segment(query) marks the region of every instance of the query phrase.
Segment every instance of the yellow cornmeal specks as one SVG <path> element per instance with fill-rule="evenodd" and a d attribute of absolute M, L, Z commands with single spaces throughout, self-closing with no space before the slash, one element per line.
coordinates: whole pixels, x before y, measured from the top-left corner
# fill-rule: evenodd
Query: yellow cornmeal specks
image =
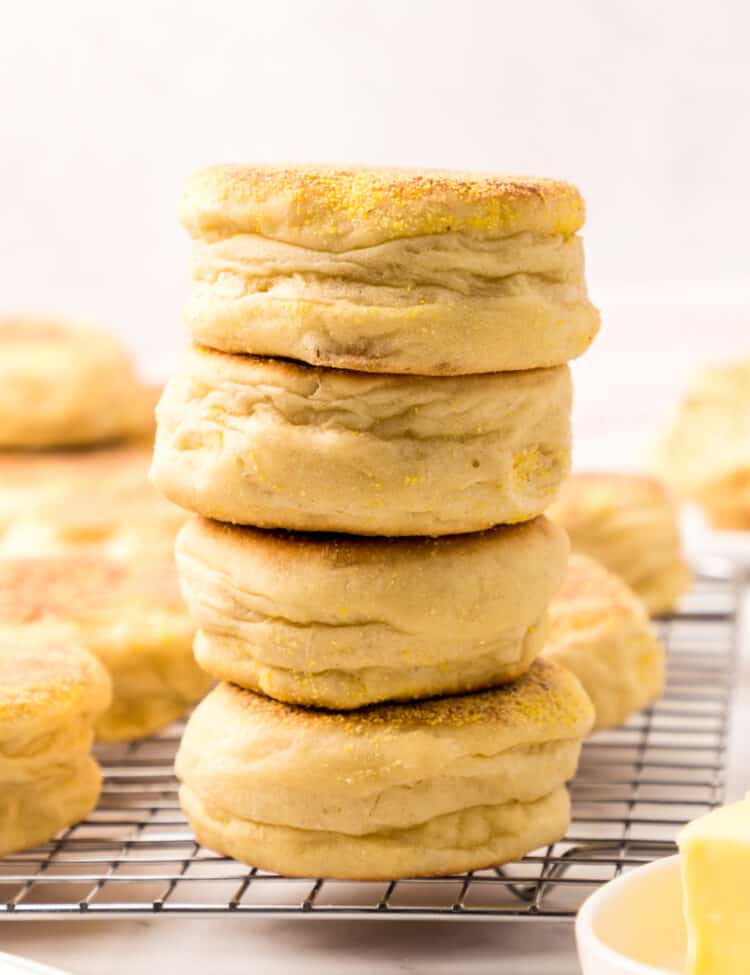
<path fill-rule="evenodd" d="M 94 673 L 87 669 L 86 659 L 80 654 L 78 642 L 66 628 L 52 624 L 42 624 L 20 629 L 8 626 L 0 634 L 0 722 L 20 722 L 27 718 L 35 718 L 52 706 L 75 708 L 95 681 Z"/>
<path fill-rule="evenodd" d="M 181 205 L 183 221 L 190 231 L 210 235 L 242 231 L 273 236 L 281 218 L 288 226 L 285 236 L 295 239 L 295 229 L 308 240 L 320 239 L 333 248 L 339 238 L 360 237 L 376 242 L 425 234 L 465 233 L 482 238 L 505 236 L 526 230 L 543 230 L 564 236 L 578 231 L 585 217 L 583 201 L 575 187 L 555 180 L 494 174 L 403 170 L 382 168 L 301 166 L 218 166 L 195 174 L 188 183 Z"/>
<path fill-rule="evenodd" d="M 19 682 L 9 683 L 4 687 L 0 702 L 0 721 L 12 719 L 18 721 L 26 717 L 33 717 L 41 708 L 45 708 L 54 703 L 62 703 L 73 702 L 75 698 L 81 694 L 81 683 L 71 678 L 55 678 L 51 674 L 49 683 L 34 683 L 24 684 Z"/>
<path fill-rule="evenodd" d="M 282 703 L 230 685 L 226 686 L 226 692 L 241 695 L 241 705 L 260 715 L 266 710 L 274 721 L 288 721 L 294 725 L 307 722 L 321 730 L 330 724 L 350 735 L 370 735 L 376 728 L 379 734 L 394 734 L 403 729 L 421 726 L 455 728 L 481 723 L 494 723 L 517 726 L 541 723 L 546 727 L 553 722 L 572 729 L 587 722 L 590 716 L 587 699 L 580 694 L 576 680 L 566 671 L 543 660 L 537 660 L 527 674 L 498 689 L 477 692 L 467 696 L 446 697 L 415 701 L 408 704 L 384 704 L 365 707 L 355 712 L 315 711 L 299 705 Z"/>
<path fill-rule="evenodd" d="M 195 652 L 220 683 L 189 721 L 177 765 L 183 807 L 200 843 L 229 856 L 279 874 L 365 880 L 453 874 L 512 861 L 563 836 L 570 816 L 565 788 L 594 715 L 584 691 L 571 673 L 539 658 L 549 627 L 548 606 L 564 578 L 568 544 L 563 531 L 542 516 L 548 498 L 568 471 L 570 448 L 570 350 L 599 317 L 586 296 L 581 241 L 584 205 L 575 187 L 550 180 L 500 175 L 315 166 L 217 166 L 192 178 L 182 203 L 183 222 L 195 239 L 194 290 L 185 316 L 195 342 L 215 350 L 216 362 L 204 365 L 208 384 L 228 387 L 223 443 L 172 462 L 168 443 L 153 476 L 175 500 L 205 517 L 188 522 L 177 549 L 185 590 L 201 628 Z M 175 384 L 160 412 L 176 425 L 194 418 Z M 295 652 L 273 636 L 275 627 L 300 636 Z M 266 474 L 262 485 L 246 455 L 252 447 Z M 215 283 L 223 268 L 235 278 Z M 191 360 L 183 372 L 201 372 Z"/>
<path fill-rule="evenodd" d="M 528 447 L 516 454 L 513 459 L 513 473 L 516 479 L 525 482 L 536 476 L 540 467 L 540 455 L 537 447 Z"/>

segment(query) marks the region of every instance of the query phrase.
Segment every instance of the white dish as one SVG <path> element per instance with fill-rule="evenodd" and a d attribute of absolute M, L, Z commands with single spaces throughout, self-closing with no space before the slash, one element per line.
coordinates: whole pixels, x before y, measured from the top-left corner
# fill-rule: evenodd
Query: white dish
<path fill-rule="evenodd" d="M 685 973 L 686 937 L 680 876 L 680 858 L 673 856 L 633 870 L 603 886 L 586 901 L 579 912 L 576 924 L 576 936 L 583 975 L 672 975 Z"/>
<path fill-rule="evenodd" d="M 67 975 L 59 969 L 54 969 L 47 966 L 18 956 L 0 953 L 0 975 Z"/>

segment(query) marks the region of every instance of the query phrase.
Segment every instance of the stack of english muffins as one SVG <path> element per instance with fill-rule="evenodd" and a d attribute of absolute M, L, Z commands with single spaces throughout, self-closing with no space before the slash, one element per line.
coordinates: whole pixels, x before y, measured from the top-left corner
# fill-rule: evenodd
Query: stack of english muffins
<path fill-rule="evenodd" d="M 211 168 L 189 181 L 181 216 L 194 241 L 194 290 L 186 314 L 194 341 L 160 400 L 152 479 L 170 500 L 196 513 L 178 537 L 177 558 L 183 591 L 197 627 L 196 659 L 220 683 L 192 716 L 177 758 L 182 804 L 199 840 L 219 851 L 281 874 L 367 879 L 448 873 L 503 863 L 562 836 L 570 816 L 565 783 L 575 771 L 581 740 L 593 723 L 592 705 L 575 677 L 552 660 L 537 659 L 546 641 L 548 607 L 565 576 L 568 548 L 565 533 L 542 516 L 569 471 L 571 387 L 567 361 L 585 351 L 598 329 L 598 315 L 587 299 L 580 237 L 585 208 L 576 188 L 553 180 L 360 168 L 232 166 Z"/>

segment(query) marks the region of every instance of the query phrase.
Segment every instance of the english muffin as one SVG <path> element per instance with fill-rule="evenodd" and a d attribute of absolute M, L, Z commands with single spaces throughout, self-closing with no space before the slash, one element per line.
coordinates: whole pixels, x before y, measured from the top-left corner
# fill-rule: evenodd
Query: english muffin
<path fill-rule="evenodd" d="M 132 445 L 97 449 L 0 454 L 0 554 L 18 556 L 51 555 L 79 552 L 97 553 L 117 558 L 139 558 L 149 553 L 156 557 L 166 557 L 172 551 L 176 534 L 186 517 L 183 510 L 164 499 L 147 481 L 152 451 L 148 447 Z"/>
<path fill-rule="evenodd" d="M 167 386 L 158 409 L 158 432 L 152 472 L 153 483 L 173 502 L 211 518 L 239 524 L 372 535 L 441 535 L 477 531 L 499 524 L 531 520 L 552 502 L 569 468 L 571 387 L 568 367 L 515 373 L 456 377 L 376 376 L 245 356 L 233 356 L 193 346 Z"/>
<path fill-rule="evenodd" d="M 97 803 L 101 781 L 100 769 L 91 754 L 94 723 L 109 705 L 111 690 L 108 675 L 97 659 L 82 649 L 74 631 L 64 625 L 44 622 L 21 626 L 0 625 L 0 856 L 49 841 L 61 830 L 83 819 Z"/>
<path fill-rule="evenodd" d="M 0 319 L 0 449 L 46 448 L 100 443 L 127 437 L 132 431 L 132 403 L 140 394 L 129 354 L 113 336 L 91 327 L 20 317 Z"/>
<path fill-rule="evenodd" d="M 642 600 L 651 614 L 663 614 L 671 611 L 692 583 L 692 575 L 682 555 L 677 504 L 661 481 L 649 476 L 609 472 L 594 473 L 574 473 L 561 488 L 557 501 L 550 507 L 549 516 L 567 530 L 573 551 L 590 556 L 624 580 Z"/>
<path fill-rule="evenodd" d="M 336 166 L 233 166 L 216 166 L 196 174 L 187 185 L 181 204 L 182 221 L 194 240 L 193 293 L 186 310 L 187 323 L 196 341 L 223 351 L 292 358 L 312 364 L 367 372 L 454 375 L 529 369 L 559 365 L 583 353 L 598 330 L 599 318 L 586 293 L 582 241 L 577 234 L 584 221 L 584 202 L 574 186 L 554 180 L 491 174 Z"/>
<path fill-rule="evenodd" d="M 593 703 L 596 715 L 595 729 L 606 728 L 621 724 L 629 717 L 652 703 L 661 695 L 665 676 L 665 657 L 663 648 L 653 632 L 643 604 L 622 580 L 588 557 L 574 554 L 570 559 L 564 584 L 552 601 L 549 610 L 550 624 L 549 635 L 543 653 L 544 657 L 564 666 L 577 676 Z"/>
<path fill-rule="evenodd" d="M 704 368 L 695 375 L 657 450 L 655 461 L 658 472 L 681 497 L 694 501 L 703 508 L 713 528 L 744 531 L 750 529 L 750 384 L 750 358 Z"/>
<path fill-rule="evenodd" d="M 195 647 L 198 662 L 209 674 L 284 701 L 336 709 L 349 709 L 380 701 L 465 692 L 510 681 L 526 671 L 543 646 L 547 632 L 546 608 L 564 578 L 568 547 L 564 532 L 542 517 L 523 525 L 498 527 L 482 533 L 441 538 L 373 538 L 276 532 L 230 526 L 198 518 L 189 521 L 179 536 L 176 553 L 183 594 L 198 631 Z"/>
<path fill-rule="evenodd" d="M 495 690 L 404 705 L 382 705 L 346 713 L 321 712 L 278 702 L 228 684 L 219 684 L 190 717 L 177 758 L 181 803 L 199 843 L 257 867 L 287 875 L 378 880 L 446 874 L 498 865 L 563 837 L 569 821 L 569 804 L 565 783 L 575 773 L 581 741 L 592 723 L 592 705 L 575 677 L 552 662 L 537 660 L 525 677 Z"/>

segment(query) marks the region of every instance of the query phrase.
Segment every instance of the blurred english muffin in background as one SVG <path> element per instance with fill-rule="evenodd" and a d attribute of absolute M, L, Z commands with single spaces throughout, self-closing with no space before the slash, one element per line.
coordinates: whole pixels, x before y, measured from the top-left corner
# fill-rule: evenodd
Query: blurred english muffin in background
<path fill-rule="evenodd" d="M 591 699 L 596 713 L 595 730 L 620 724 L 658 698 L 664 689 L 665 651 L 653 632 L 644 605 L 623 581 L 591 558 L 574 554 L 570 558 L 564 584 L 549 606 L 549 635 L 543 653 L 544 657 L 564 666 L 576 675 Z"/>
<path fill-rule="evenodd" d="M 347 710 L 383 700 L 420 698 L 507 683 L 525 672 L 545 645 L 547 604 L 563 581 L 569 545 L 563 531 L 542 517 L 518 526 L 500 526 L 486 532 L 442 538 L 375 538 L 289 533 L 234 527 L 194 517 L 179 535 L 176 552 L 182 589 L 190 612 L 199 629 L 195 646 L 197 660 L 211 675 L 292 703 Z"/>
<path fill-rule="evenodd" d="M 105 740 L 128 740 L 152 733 L 180 716 L 206 692 L 211 680 L 195 663 L 192 652 L 193 627 L 180 596 L 172 560 L 148 558 L 124 562 L 92 556 L 70 554 L 44 558 L 0 558 L 0 627 L 34 627 L 42 620 L 67 624 L 81 645 L 98 657 L 111 675 L 113 692 L 111 707 L 96 720 L 96 737 Z"/>
<path fill-rule="evenodd" d="M 663 484 L 652 477 L 629 473 L 594 472 L 574 474 L 562 485 L 557 501 L 548 509 L 548 516 L 567 530 L 573 551 L 590 556 L 624 580 L 643 601 L 650 613 L 655 615 L 672 611 L 680 596 L 690 587 L 692 575 L 682 555 L 677 504 Z"/>
<path fill-rule="evenodd" d="M 187 350 L 157 409 L 158 429 L 152 472 L 153 484 L 175 503 L 208 517 L 234 523 L 302 530 L 345 532 L 366 535 L 442 535 L 482 530 L 497 524 L 530 520 L 546 509 L 569 470 L 571 387 L 568 366 L 522 372 L 449 377 L 368 374 L 248 356 L 230 355 L 195 346 Z"/>
<path fill-rule="evenodd" d="M 0 622 L 0 856 L 47 842 L 58 832 L 84 818 L 97 803 L 101 782 L 100 769 L 91 754 L 94 723 L 110 704 L 110 680 L 102 664 L 83 649 L 73 628 L 47 621 L 18 625 L 9 624 L 4 620 Z"/>
<path fill-rule="evenodd" d="M 569 801 L 565 783 L 575 773 L 582 739 L 591 728 L 592 705 L 575 677 L 550 661 L 536 660 L 526 675 L 500 688 L 478 693 L 337 713 L 316 711 L 275 701 L 229 684 L 219 684 L 190 717 L 176 761 L 181 804 L 200 844 L 263 869 L 290 876 L 377 879 L 448 874 L 502 864 L 563 837 L 569 822 Z"/>
<path fill-rule="evenodd" d="M 693 376 L 683 400 L 675 413 L 656 450 L 655 465 L 658 472 L 680 497 L 697 502 L 704 510 L 711 525 L 717 529 L 750 530 L 750 358 L 704 368 Z"/>
<path fill-rule="evenodd" d="M 125 444 L 106 448 L 35 452 L 0 452 L 0 555 L 47 555 L 75 551 L 96 552 L 116 558 L 171 553 L 176 533 L 186 517 L 185 512 L 162 497 L 147 481 L 152 449 L 148 445 Z"/>
<path fill-rule="evenodd" d="M 278 165 L 224 165 L 197 172 L 189 181 L 180 204 L 182 221 L 194 240 L 193 293 L 185 314 L 194 339 L 205 345 L 228 352 L 291 358 L 317 365 L 369 372 L 456 375 L 530 369 L 562 364 L 584 352 L 598 331 L 600 317 L 587 298 L 580 230 L 585 218 L 584 203 L 576 187 L 556 180 L 504 175 L 352 166 Z"/>
<path fill-rule="evenodd" d="M 129 354 L 116 338 L 104 331 L 72 323 L 20 316 L 0 318 L 0 449 L 34 449 L 103 443 L 142 434 L 145 409 L 137 404 L 144 402 L 145 392 L 136 378 Z"/>
<path fill-rule="evenodd" d="M 0 536 L 0 555 L 52 555 L 75 551 L 103 554 L 117 559 L 142 558 L 147 554 L 171 557 L 175 537 L 186 516 L 185 512 L 165 499 L 148 483 L 147 473 L 152 451 L 146 447 L 123 447 L 95 451 L 59 452 L 43 458 L 27 455 L 10 458 L 0 456 L 0 503 L 8 513 L 4 535 Z M 33 481 L 31 492 L 18 496 L 18 504 L 13 505 L 14 485 L 3 480 L 3 472 L 8 469 L 20 484 L 27 478 Z"/>

